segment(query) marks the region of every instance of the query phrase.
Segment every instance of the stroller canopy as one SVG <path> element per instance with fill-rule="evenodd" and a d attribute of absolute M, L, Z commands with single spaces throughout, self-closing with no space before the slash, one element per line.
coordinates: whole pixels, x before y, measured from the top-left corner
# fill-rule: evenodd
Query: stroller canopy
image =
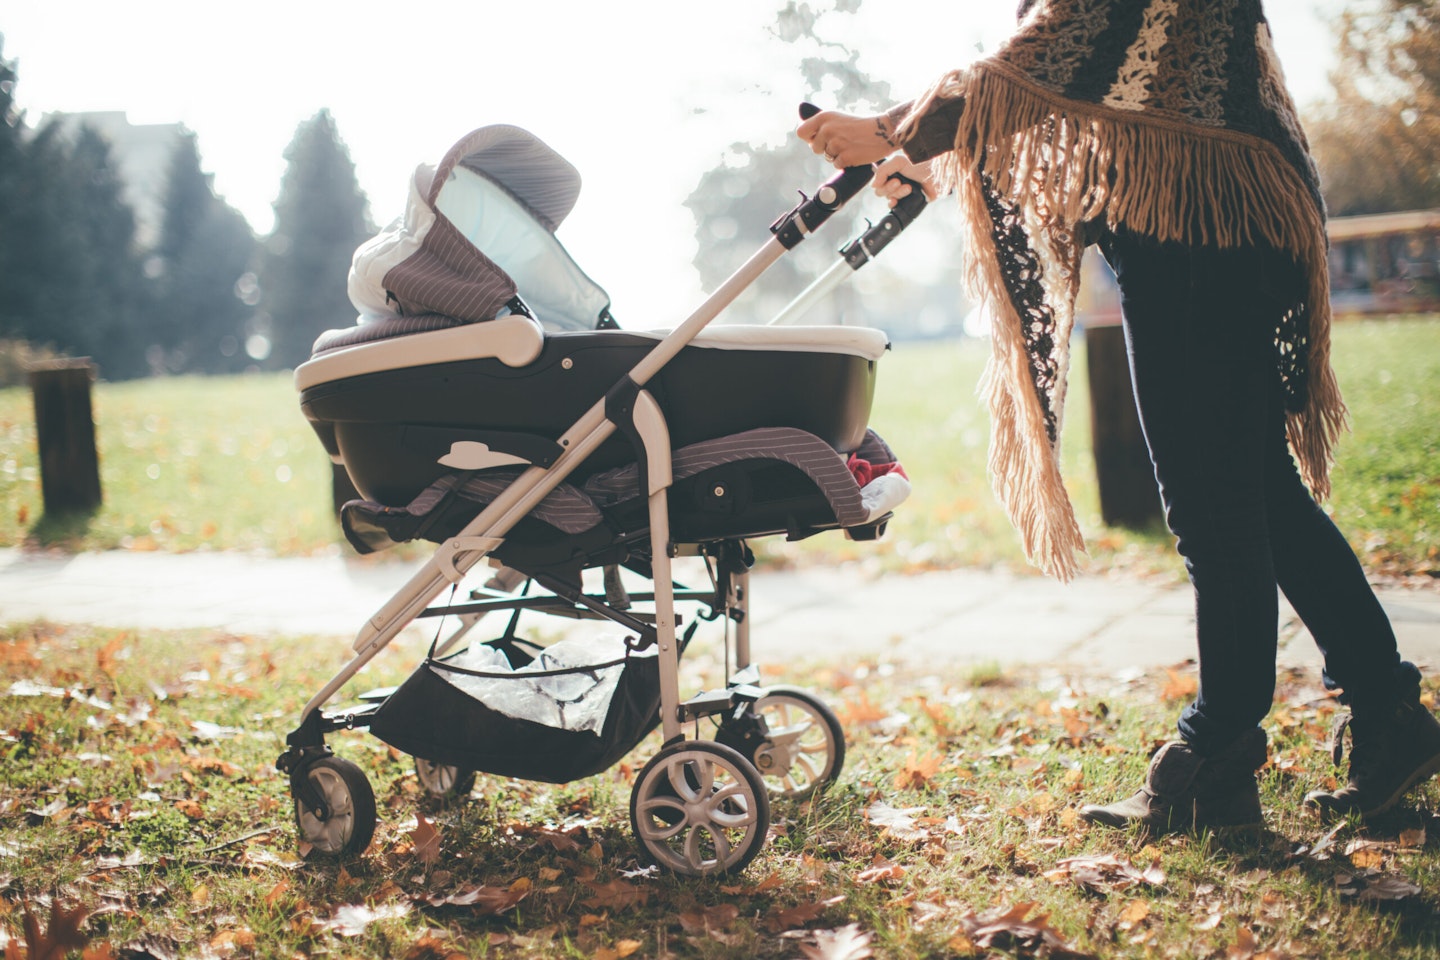
<path fill-rule="evenodd" d="M 363 323 L 434 313 L 468 322 L 491 320 L 504 311 L 517 293 L 546 328 L 554 330 L 594 329 L 609 309 L 609 296 L 581 270 L 553 234 L 579 197 L 580 177 L 575 168 L 540 140 L 517 126 L 497 125 L 475 130 L 452 147 L 436 168 L 421 164 L 412 177 L 405 215 L 355 251 L 347 288 Z"/>

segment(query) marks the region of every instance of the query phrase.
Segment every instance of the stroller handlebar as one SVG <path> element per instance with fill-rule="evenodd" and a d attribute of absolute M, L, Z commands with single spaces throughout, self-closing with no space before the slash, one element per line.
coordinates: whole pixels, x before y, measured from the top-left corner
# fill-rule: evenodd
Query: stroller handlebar
<path fill-rule="evenodd" d="M 899 180 L 911 186 L 911 193 L 897 201 L 886 216 L 840 251 L 853 269 L 857 269 L 871 258 L 877 255 L 924 211 L 928 203 L 922 184 L 897 173 L 888 178 Z"/>
<path fill-rule="evenodd" d="M 871 181 L 875 170 L 870 164 L 846 168 L 825 181 L 812 197 L 804 197 L 801 203 L 773 223 L 769 229 L 786 249 L 792 249 L 818 228 Z"/>

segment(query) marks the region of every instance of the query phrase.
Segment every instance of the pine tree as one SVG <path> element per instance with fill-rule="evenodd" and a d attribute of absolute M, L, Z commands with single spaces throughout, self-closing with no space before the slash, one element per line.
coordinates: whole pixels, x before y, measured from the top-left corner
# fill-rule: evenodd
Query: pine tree
<path fill-rule="evenodd" d="M 355 248 L 374 232 L 368 218 L 368 202 L 357 182 L 354 165 L 328 110 L 322 110 L 300 125 L 285 154 L 288 163 L 275 206 L 275 228 L 268 239 L 260 280 L 269 329 L 270 354 L 263 364 L 273 369 L 294 366 L 308 359 L 315 338 L 327 329 L 352 325 L 356 313 L 346 294 L 348 269 Z"/>
<path fill-rule="evenodd" d="M 187 132 L 176 145 L 168 169 L 162 228 L 152 262 L 158 269 L 154 329 L 164 369 L 170 372 L 236 373 L 249 363 L 241 349 L 253 311 L 245 282 L 258 253 L 258 243 L 243 216 L 214 194 L 210 176 L 202 171 L 196 136 Z"/>

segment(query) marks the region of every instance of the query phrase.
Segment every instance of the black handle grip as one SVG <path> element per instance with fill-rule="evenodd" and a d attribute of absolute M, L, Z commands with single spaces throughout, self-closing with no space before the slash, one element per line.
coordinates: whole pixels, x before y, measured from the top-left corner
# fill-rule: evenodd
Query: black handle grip
<path fill-rule="evenodd" d="M 871 259 L 876 256 L 923 212 L 928 203 L 922 184 L 895 172 L 888 179 L 898 179 L 911 185 L 911 193 L 897 201 L 885 217 L 840 251 L 852 270 L 857 270 Z"/>
<path fill-rule="evenodd" d="M 897 200 L 891 211 L 901 222 L 901 227 L 908 226 L 925 208 L 929 201 L 922 184 L 914 179 L 898 173 L 892 173 L 886 180 L 897 180 L 910 186 L 911 192 L 906 196 Z"/>
<path fill-rule="evenodd" d="M 842 169 L 820 186 L 813 197 L 806 198 L 798 205 L 771 225 L 771 231 L 787 249 L 792 249 L 822 225 L 825 221 L 869 183 L 874 173 L 873 167 L 866 165 Z"/>

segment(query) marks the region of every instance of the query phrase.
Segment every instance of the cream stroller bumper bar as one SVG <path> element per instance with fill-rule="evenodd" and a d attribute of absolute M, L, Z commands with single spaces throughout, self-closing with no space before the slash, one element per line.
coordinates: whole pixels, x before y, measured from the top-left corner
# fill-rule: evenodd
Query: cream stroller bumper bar
<path fill-rule="evenodd" d="M 514 301 L 500 352 L 484 345 L 486 320 L 416 323 L 415 340 L 346 338 L 296 371 L 303 407 L 327 449 L 371 500 L 346 504 L 347 533 L 358 546 L 423 536 L 438 545 L 412 577 L 359 628 L 349 661 L 306 704 L 277 764 L 289 777 L 302 841 L 325 854 L 355 854 L 368 847 L 375 823 L 374 794 L 358 767 L 334 756 L 324 737 L 341 729 L 363 728 L 414 756 L 422 784 L 441 793 L 463 788 L 476 771 L 562 782 L 604 770 L 658 725 L 665 745 L 638 776 L 631 801 L 631 821 L 645 856 L 686 875 L 742 870 L 764 844 L 771 796 L 807 796 L 832 781 L 843 763 L 844 737 L 831 710 L 803 690 L 761 687 L 749 653 L 747 537 L 841 529 L 862 540 L 880 535 L 888 508 L 863 504 L 845 458 L 893 464 L 893 453 L 865 426 L 881 342 L 869 331 L 849 331 L 774 361 L 822 377 L 831 407 L 799 424 L 765 391 L 749 410 L 713 412 L 686 392 L 770 362 L 781 339 L 768 334 L 706 339 L 701 332 L 761 274 L 823 223 L 872 178 L 869 167 L 841 171 L 770 227 L 774 236 L 676 328 L 661 339 L 614 330 L 607 297 L 575 268 L 560 271 L 580 286 L 575 297 L 548 292 L 548 302 L 598 320 L 592 332 L 544 327 L 534 348 L 524 345 L 547 316 L 525 317 L 527 264 L 482 258 L 485 311 Z M 447 182 L 480 189 L 485 202 L 544 208 L 546 232 L 569 210 L 539 166 L 560 161 L 522 131 L 485 129 L 459 143 L 436 173 L 425 205 L 433 217 L 445 214 Z M 416 620 L 452 616 L 462 624 L 402 686 L 330 714 L 322 708 Z M 610 655 L 574 662 L 563 642 L 539 650 L 514 634 L 525 611 L 610 621 L 629 635 Z M 721 620 L 735 635 L 734 669 L 724 689 L 681 699 L 677 659 L 701 620 Z M 436 603 L 486 559 L 503 567 L 495 589 L 473 591 L 470 602 Z M 453 652 L 481 616 L 506 609 L 513 614 L 505 636 Z M 566 413 L 581 372 L 596 383 L 617 374 L 561 432 L 549 426 Z M 702 557 L 711 586 L 695 590 L 676 584 L 672 559 L 683 553 Z M 683 725 L 709 716 L 718 724 L 715 741 L 686 741 Z M 428 356 L 436 337 L 476 345 L 463 358 Z M 519 154 L 527 157 L 523 188 L 497 180 Z M 653 582 L 653 590 L 627 592 L 617 576 L 621 567 Z M 682 635 L 676 603 L 696 603 L 703 610 Z M 581 574 L 604 569 L 604 592 L 587 591 Z M 513 594 L 521 581 L 547 591 L 548 597 Z M 457 281 L 446 303 L 469 303 Z M 534 689 L 525 704 L 510 705 L 513 691 Z M 387 260 L 386 285 L 405 269 Z M 443 176 L 447 167 L 477 174 L 470 179 Z M 426 295 L 402 276 L 408 298 Z"/>

